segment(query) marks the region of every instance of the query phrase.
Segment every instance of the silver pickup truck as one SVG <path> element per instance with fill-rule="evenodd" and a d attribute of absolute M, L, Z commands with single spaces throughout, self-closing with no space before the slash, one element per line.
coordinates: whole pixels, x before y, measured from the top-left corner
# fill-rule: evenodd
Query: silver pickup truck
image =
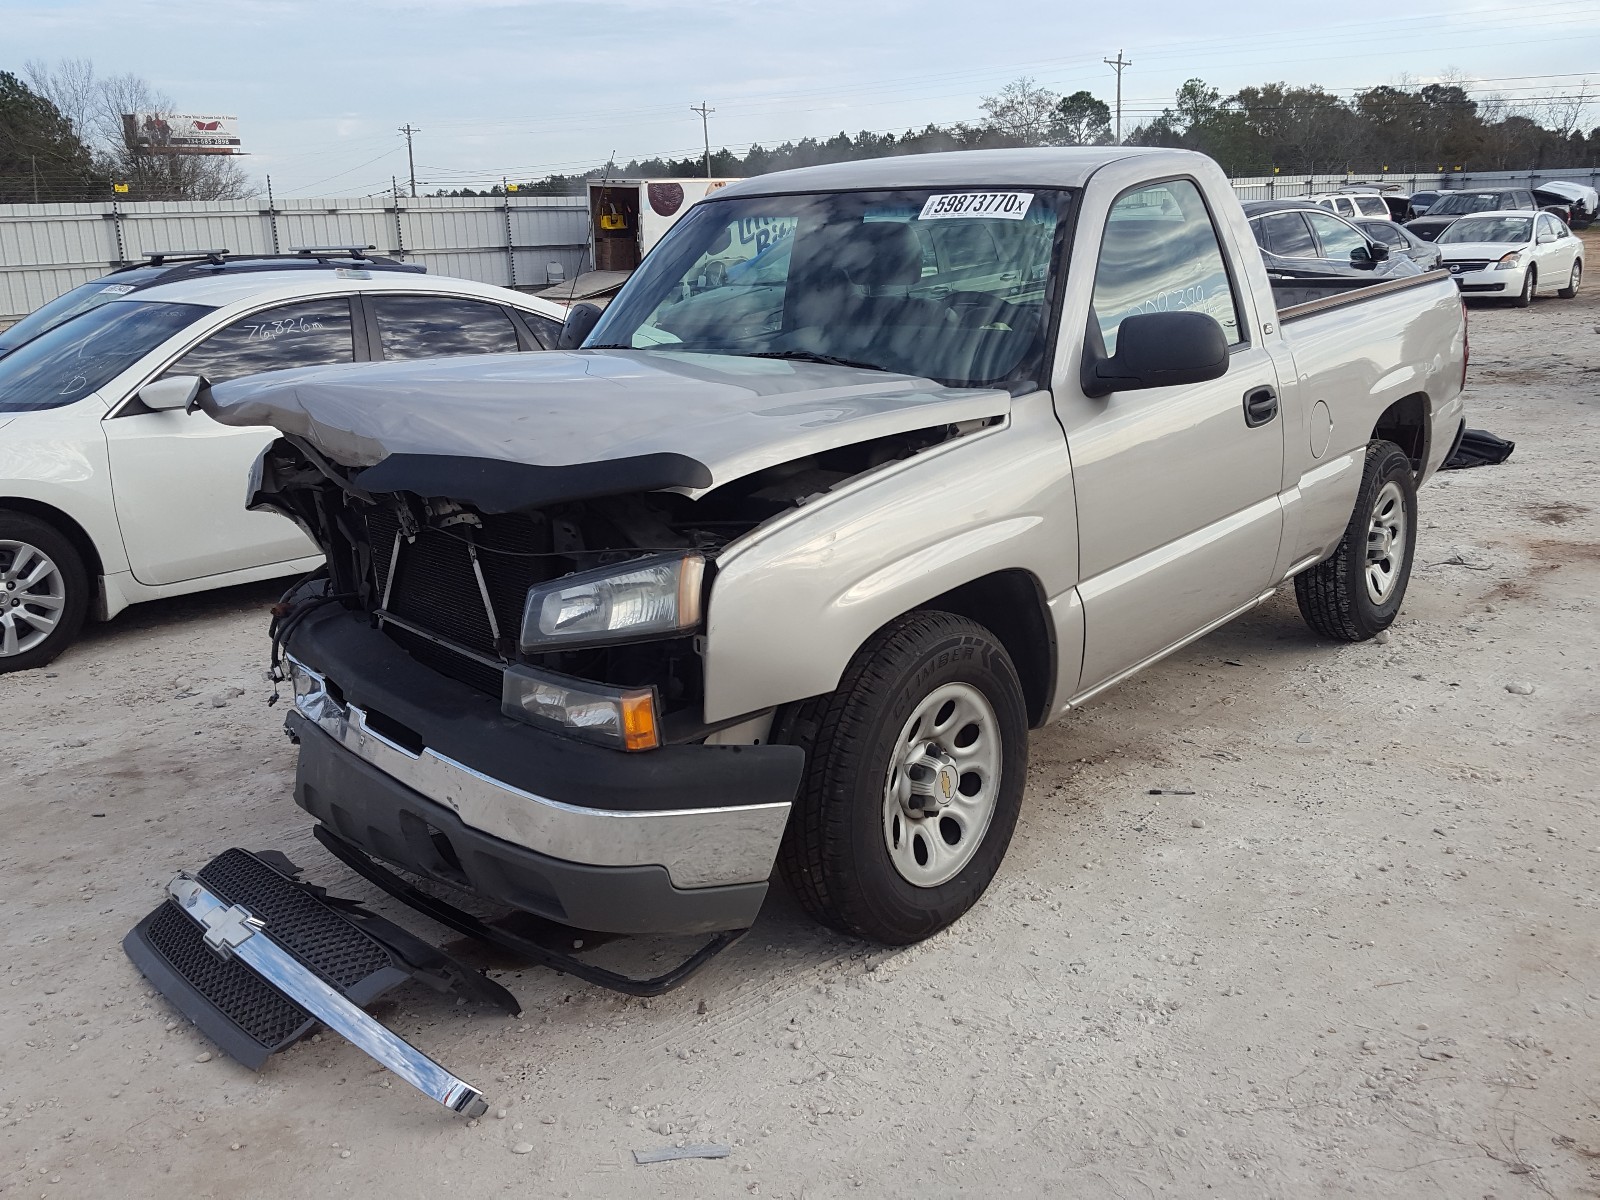
<path fill-rule="evenodd" d="M 301 745 L 296 800 L 345 849 L 575 928 L 623 933 L 730 931 L 752 924 L 775 864 L 808 910 L 829 925 L 890 944 L 927 938 L 969 909 L 999 870 L 1023 800 L 1030 730 L 1060 719 L 1119 681 L 1293 584 L 1306 621 L 1331 640 L 1366 640 L 1393 622 L 1406 590 L 1418 524 L 1417 491 L 1460 437 L 1468 340 L 1460 296 L 1444 273 L 1363 286 L 1280 309 L 1229 181 L 1209 158 L 1180 151 L 1101 148 L 958 153 L 845 164 L 763 176 L 719 190 L 674 227 L 603 314 L 581 306 L 568 321 L 565 352 L 307 369 L 201 389 L 200 402 L 220 421 L 279 429 L 252 482 L 253 505 L 292 516 L 325 548 L 327 568 L 285 597 L 274 631 L 296 694 L 287 725 Z"/>

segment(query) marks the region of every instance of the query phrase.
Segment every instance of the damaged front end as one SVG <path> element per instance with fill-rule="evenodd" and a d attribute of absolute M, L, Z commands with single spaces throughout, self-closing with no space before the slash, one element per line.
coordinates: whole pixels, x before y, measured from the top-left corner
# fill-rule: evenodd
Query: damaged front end
<path fill-rule="evenodd" d="M 281 438 L 259 462 L 251 506 L 291 517 L 315 539 L 327 557 L 324 579 L 302 590 L 281 624 L 286 638 L 303 611 L 331 601 L 364 614 L 419 663 L 501 701 L 507 715 L 631 751 L 698 742 L 748 718 L 708 725 L 702 721 L 703 672 L 696 639 L 714 582 L 717 554 L 731 542 L 855 477 L 941 442 L 954 431 L 921 430 L 818 454 L 757 472 L 695 499 L 670 489 L 703 478 L 697 465 L 625 460 L 573 469 L 459 460 L 383 464 L 362 470 L 338 467 L 296 438 Z"/>
<path fill-rule="evenodd" d="M 634 352 L 552 354 L 313 370 L 224 384 L 203 402 L 224 423 L 275 426 L 281 434 L 258 461 L 249 503 L 294 519 L 324 550 L 326 566 L 287 596 L 274 622 L 274 658 L 294 680 L 295 707 L 286 724 L 301 746 L 295 798 L 333 837 L 375 860 L 557 923 L 608 933 L 713 933 L 748 928 L 760 907 L 804 765 L 800 748 L 768 743 L 773 710 L 707 717 L 704 646 L 721 555 L 806 506 L 950 440 L 1005 419 L 1010 397 L 1002 391 L 946 388 L 927 380 L 838 366 Z"/>

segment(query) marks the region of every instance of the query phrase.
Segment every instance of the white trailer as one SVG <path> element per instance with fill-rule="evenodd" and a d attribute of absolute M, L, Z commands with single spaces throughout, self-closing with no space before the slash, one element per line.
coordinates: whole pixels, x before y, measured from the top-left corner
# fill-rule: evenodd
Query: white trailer
<path fill-rule="evenodd" d="M 634 270 L 643 256 L 693 204 L 735 180 L 727 178 L 672 178 L 664 179 L 610 179 L 588 183 L 588 204 L 592 229 L 594 270 L 602 272 Z"/>

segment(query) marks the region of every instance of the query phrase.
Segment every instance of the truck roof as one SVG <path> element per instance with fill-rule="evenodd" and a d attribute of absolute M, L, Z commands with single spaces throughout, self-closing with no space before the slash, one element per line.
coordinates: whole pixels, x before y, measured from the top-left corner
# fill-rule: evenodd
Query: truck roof
<path fill-rule="evenodd" d="M 1112 162 L 1134 157 L 1149 158 L 1151 170 L 1187 171 L 1198 160 L 1210 163 L 1204 156 L 1191 151 L 1135 147 L 1066 147 L 963 151 L 901 156 L 823 165 L 773 173 L 729 185 L 706 198 L 712 202 L 735 197 L 813 192 L 936 187 L 1009 186 L 1080 187 L 1099 169 Z"/>

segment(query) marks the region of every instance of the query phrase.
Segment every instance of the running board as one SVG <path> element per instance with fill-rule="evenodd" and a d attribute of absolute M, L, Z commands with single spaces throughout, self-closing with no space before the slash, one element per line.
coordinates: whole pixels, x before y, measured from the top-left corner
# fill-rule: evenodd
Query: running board
<path fill-rule="evenodd" d="M 375 1020 L 360 1007 L 410 978 L 518 1013 L 520 1007 L 508 991 L 352 902 L 336 900 L 294 878 L 296 870 L 283 856 L 231 849 L 194 874 L 182 872 L 167 885 L 168 899 L 134 928 L 123 941 L 125 952 L 150 982 L 228 1055 L 253 1070 L 322 1023 L 453 1113 L 478 1117 L 488 1108 L 481 1093 Z"/>

